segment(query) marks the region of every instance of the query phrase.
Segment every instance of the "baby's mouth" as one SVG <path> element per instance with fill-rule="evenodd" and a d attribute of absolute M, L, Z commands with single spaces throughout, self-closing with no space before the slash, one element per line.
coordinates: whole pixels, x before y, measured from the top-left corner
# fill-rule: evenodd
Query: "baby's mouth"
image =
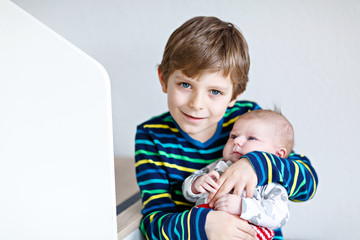
<path fill-rule="evenodd" d="M 239 159 L 240 158 L 244 155 L 239 152 L 235 151 L 233 151 L 233 154 L 237 155 L 238 157 L 239 155 Z"/>

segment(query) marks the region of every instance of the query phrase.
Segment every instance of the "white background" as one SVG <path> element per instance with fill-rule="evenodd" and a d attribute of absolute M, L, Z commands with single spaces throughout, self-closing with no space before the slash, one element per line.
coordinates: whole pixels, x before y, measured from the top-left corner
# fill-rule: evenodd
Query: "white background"
<path fill-rule="evenodd" d="M 251 60 L 250 81 L 247 89 L 242 98 L 256 101 L 264 108 L 271 108 L 276 104 L 294 125 L 296 136 L 295 151 L 309 156 L 319 176 L 319 187 L 314 199 L 305 203 L 291 204 L 291 219 L 284 229 L 284 233 L 287 239 L 352 239 L 359 238 L 360 234 L 357 230 L 357 217 L 360 213 L 359 187 L 354 185 L 360 181 L 358 154 L 356 150 L 359 146 L 359 117 L 360 97 L 358 92 L 360 67 L 360 1 L 352 0 L 298 0 L 294 1 L 278 0 L 271 1 L 237 0 L 230 1 L 200 0 L 171 1 L 163 0 L 143 1 L 135 0 L 89 0 L 85 1 L 63 0 L 13 0 L 20 6 L 100 62 L 111 75 L 115 155 L 133 157 L 134 139 L 136 125 L 167 110 L 166 95 L 162 93 L 157 77 L 156 67 L 160 62 L 167 39 L 174 30 L 189 18 L 200 15 L 215 16 L 223 20 L 232 22 L 239 27 L 247 40 L 250 48 Z"/>

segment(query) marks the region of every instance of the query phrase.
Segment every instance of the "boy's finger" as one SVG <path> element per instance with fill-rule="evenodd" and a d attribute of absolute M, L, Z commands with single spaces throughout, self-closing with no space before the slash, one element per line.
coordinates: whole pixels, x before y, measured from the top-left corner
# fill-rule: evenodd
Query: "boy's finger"
<path fill-rule="evenodd" d="M 218 184 L 220 185 L 220 187 L 217 192 L 215 196 L 211 199 L 210 206 L 211 207 L 213 207 L 214 203 L 221 197 L 225 194 L 229 193 L 232 189 L 232 184 L 231 184 L 226 181 L 223 185 Z M 209 198 L 210 200 L 210 195 Z"/>
<path fill-rule="evenodd" d="M 234 189 L 233 194 L 236 195 L 241 196 L 245 188 L 245 185 L 243 184 L 239 184 L 239 185 L 234 187 Z"/>
<path fill-rule="evenodd" d="M 247 186 L 246 189 L 246 197 L 249 198 L 253 197 L 254 191 L 255 191 L 255 187 Z"/>

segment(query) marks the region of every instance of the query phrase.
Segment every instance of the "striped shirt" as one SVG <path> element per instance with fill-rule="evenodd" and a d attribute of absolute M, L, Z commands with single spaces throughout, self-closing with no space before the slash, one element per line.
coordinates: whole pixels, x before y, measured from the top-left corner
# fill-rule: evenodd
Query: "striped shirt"
<path fill-rule="evenodd" d="M 238 101 L 233 107 L 228 108 L 223 118 L 218 124 L 217 130 L 212 138 L 203 143 L 193 139 L 179 128 L 169 112 L 153 118 L 137 126 L 135 145 L 136 176 L 142 195 L 143 210 L 142 211 L 143 217 L 140 228 L 147 239 L 207 239 L 205 228 L 205 221 L 210 209 L 193 207 L 192 203 L 186 201 L 182 193 L 182 183 L 190 174 L 221 158 L 223 149 L 234 123 L 240 114 L 260 108 L 256 103 L 247 101 Z M 289 199 L 295 201 L 306 201 L 314 196 L 318 181 L 316 173 L 310 162 L 305 156 L 292 153 L 286 160 L 271 154 L 260 152 L 251 152 L 244 156 L 250 161 L 256 171 L 259 186 L 274 182 L 282 184 L 288 192 Z M 279 228 L 275 233 L 274 239 L 283 239 Z"/>

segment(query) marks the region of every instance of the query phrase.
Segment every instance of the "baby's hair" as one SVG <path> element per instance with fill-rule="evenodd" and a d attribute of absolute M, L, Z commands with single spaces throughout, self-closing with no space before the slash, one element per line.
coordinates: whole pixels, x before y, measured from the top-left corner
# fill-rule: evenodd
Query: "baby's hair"
<path fill-rule="evenodd" d="M 173 72 L 180 69 L 187 77 L 193 78 L 197 77 L 206 71 L 215 72 L 222 72 L 224 77 L 230 76 L 233 86 L 232 100 L 245 91 L 248 80 L 248 75 L 250 64 L 250 60 L 248 50 L 248 46 L 245 39 L 238 29 L 233 24 L 226 22 L 214 17 L 201 17 L 195 17 L 187 21 L 172 33 L 166 45 L 162 61 L 159 67 L 164 77 L 165 84 L 167 84 L 168 79 Z"/>
<path fill-rule="evenodd" d="M 250 111 L 240 116 L 240 117 L 249 118 L 258 118 L 262 119 L 269 120 L 268 123 L 272 123 L 276 129 L 276 131 L 278 134 L 279 140 L 281 145 L 284 146 L 287 152 L 286 157 L 292 152 L 294 145 L 294 130 L 292 125 L 288 119 L 282 114 L 280 108 L 279 108 L 275 106 L 274 110 L 266 109 L 261 109 Z"/>

